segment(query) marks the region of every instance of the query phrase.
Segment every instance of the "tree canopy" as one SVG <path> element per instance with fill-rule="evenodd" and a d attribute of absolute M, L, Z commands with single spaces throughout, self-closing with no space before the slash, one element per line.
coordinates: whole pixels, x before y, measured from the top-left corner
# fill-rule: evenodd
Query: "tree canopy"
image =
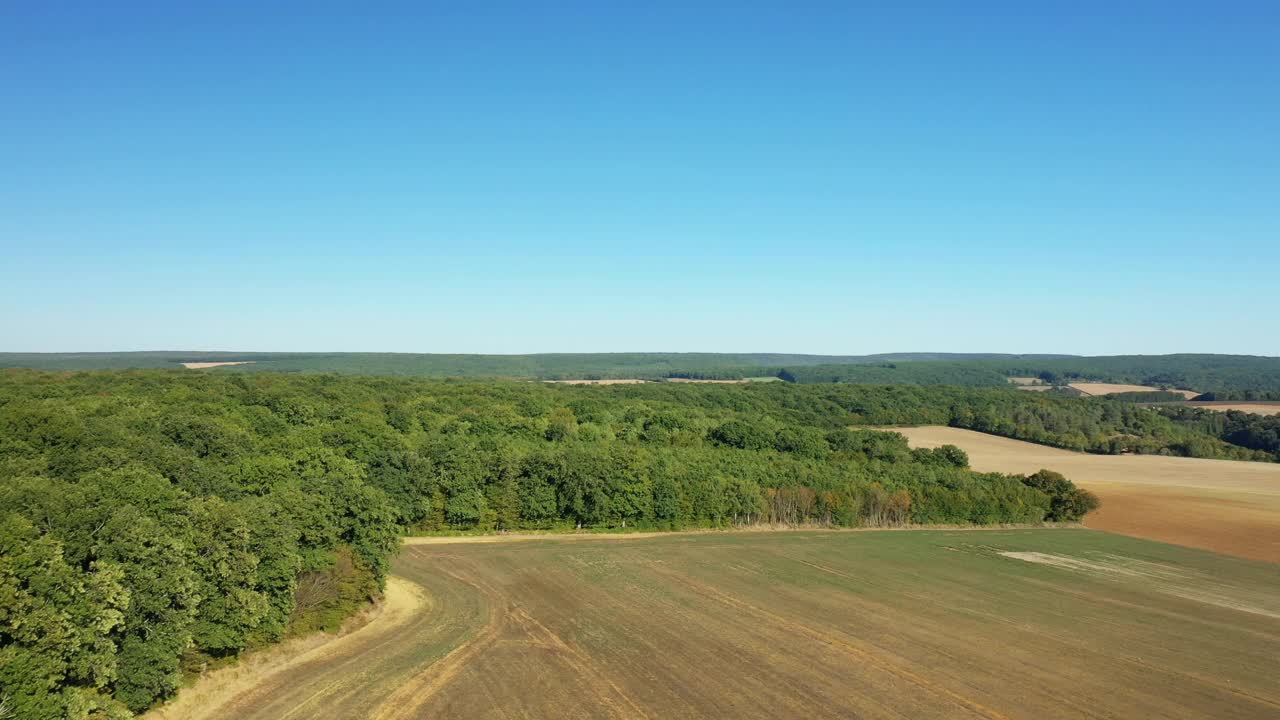
<path fill-rule="evenodd" d="M 998 388 L 790 384 L 573 386 L 490 380 L 449 381 L 307 374 L 146 371 L 68 372 L 0 371 L 0 698 L 24 718 L 125 717 L 171 696 L 184 674 L 294 633 L 332 627 L 379 587 L 404 531 L 719 527 L 759 523 L 813 523 L 847 526 L 1016 523 L 1077 519 L 1095 504 L 1063 477 L 1043 472 L 1027 477 L 974 472 L 959 448 L 911 449 L 901 435 L 860 426 L 903 424 L 948 424 L 1099 452 L 1139 452 L 1268 458 L 1154 410 L 1107 400 L 1056 398 Z"/>

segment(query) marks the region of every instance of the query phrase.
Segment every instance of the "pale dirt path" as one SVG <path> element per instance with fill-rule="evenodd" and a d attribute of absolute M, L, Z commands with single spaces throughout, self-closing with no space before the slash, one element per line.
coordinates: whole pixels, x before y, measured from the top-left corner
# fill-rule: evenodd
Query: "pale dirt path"
<path fill-rule="evenodd" d="M 536 541 L 574 542 L 579 541 L 616 541 L 706 535 L 730 535 L 798 532 L 811 533 L 909 532 L 927 530 L 970 531 L 977 532 L 1051 527 L 1058 528 L 1080 528 L 1077 523 L 1037 523 L 1033 524 L 1012 523 L 977 526 L 936 524 L 887 527 L 835 527 L 823 525 L 756 525 L 671 531 L 645 531 L 614 533 L 576 532 L 531 532 L 477 535 L 427 536 L 409 536 L 401 538 L 401 544 L 405 546 L 513 543 Z"/>
<path fill-rule="evenodd" d="M 1113 456 L 1079 453 L 956 428 L 929 426 L 910 428 L 889 428 L 906 436 L 913 447 L 935 447 L 949 443 L 960 447 L 969 454 L 972 467 L 977 471 L 1028 474 L 1043 468 L 1059 471 L 1073 481 L 1099 495 L 1104 507 L 1084 520 L 1087 527 L 1254 559 L 1280 563 L 1280 464 L 1253 462 L 1136 455 Z"/>
<path fill-rule="evenodd" d="M 251 697 L 287 671 L 304 664 L 327 662 L 364 643 L 370 638 L 391 635 L 407 624 L 414 616 L 430 609 L 430 600 L 422 586 L 403 578 L 393 576 L 388 579 L 382 602 L 368 613 L 368 618 L 347 633 L 336 635 L 318 633 L 248 654 L 236 664 L 204 674 L 190 687 L 182 689 L 173 700 L 142 715 L 142 720 L 205 720 L 224 716 L 229 707 L 246 697 Z"/>

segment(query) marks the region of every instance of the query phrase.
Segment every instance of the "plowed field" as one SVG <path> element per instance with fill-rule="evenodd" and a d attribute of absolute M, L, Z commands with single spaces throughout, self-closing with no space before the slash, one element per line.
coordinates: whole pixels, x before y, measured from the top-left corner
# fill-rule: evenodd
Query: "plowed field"
<path fill-rule="evenodd" d="M 410 620 L 354 633 L 344 647 L 277 672 L 202 716 L 237 720 L 295 718 L 1028 718 L 1270 718 L 1280 716 L 1280 576 L 1274 566 L 1082 529 L 1031 530 L 734 533 L 603 539 L 408 545 L 394 567 L 398 576 L 421 587 L 428 599 Z"/>

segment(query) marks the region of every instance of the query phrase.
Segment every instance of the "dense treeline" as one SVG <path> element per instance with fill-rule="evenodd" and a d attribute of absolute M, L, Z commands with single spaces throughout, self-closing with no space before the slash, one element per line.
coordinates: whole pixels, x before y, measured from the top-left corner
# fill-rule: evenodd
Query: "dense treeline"
<path fill-rule="evenodd" d="M 1196 432 L 1213 436 L 1233 445 L 1268 453 L 1280 461 L 1280 415 L 1262 415 L 1233 410 L 1223 412 L 1211 409 L 1183 406 L 1166 406 L 1157 409 L 1163 416 L 1184 427 L 1190 428 Z"/>
<path fill-rule="evenodd" d="M 752 383 L 736 386 L 694 386 L 662 383 L 608 387 L 610 393 L 636 398 L 660 398 L 703 407 L 729 407 L 807 425 L 834 428 L 850 426 L 948 425 L 1070 449 L 1103 454 L 1132 453 L 1265 461 L 1277 459 L 1266 453 L 1232 444 L 1192 426 L 1181 424 L 1146 406 L 1101 398 L 1080 398 L 1054 392 L 1027 392 L 1004 388 L 974 388 L 939 386 L 830 384 L 796 385 L 780 383 Z M 604 392 L 606 388 L 579 388 Z"/>
<path fill-rule="evenodd" d="M 1280 389 L 1270 390 L 1261 390 L 1249 389 L 1247 390 L 1221 390 L 1202 393 L 1194 399 L 1198 401 L 1280 401 Z"/>
<path fill-rule="evenodd" d="M 22 718 L 127 717 L 172 695 L 184 671 L 193 672 L 294 632 L 332 626 L 377 588 L 404 529 L 428 530 L 605 527 L 673 528 L 767 522 L 855 525 L 1026 522 L 1076 519 L 1097 503 L 1063 479 L 1043 473 L 1027 478 L 972 472 L 959 449 L 911 450 L 901 435 L 847 427 L 850 423 L 914 417 L 930 406 L 922 392 L 827 386 L 825 392 L 779 383 L 744 386 L 657 385 L 578 387 L 512 382 L 406 380 L 309 375 L 217 374 L 153 371 L 56 374 L 9 370 L 0 374 L 0 701 Z"/>
<path fill-rule="evenodd" d="M 1180 393 L 1161 391 L 1134 391 L 1132 392 L 1111 393 L 1105 396 L 1111 400 L 1125 402 L 1150 403 L 1181 402 L 1186 400 L 1185 396 Z"/>
<path fill-rule="evenodd" d="M 1151 355 L 1053 358 L 1040 358 L 1019 360 L 997 359 L 970 361 L 971 366 L 988 368 L 1009 376 L 1039 376 L 1055 384 L 1059 382 L 1092 381 L 1143 385 L 1219 393 L 1252 391 L 1267 394 L 1280 394 L 1280 358 L 1255 356 L 1204 354 L 1174 354 L 1170 355 Z"/>
<path fill-rule="evenodd" d="M 398 540 L 393 512 L 383 493 L 367 484 L 361 465 L 314 437 L 315 427 L 291 426 L 280 409 L 244 405 L 241 414 L 224 411 L 228 404 L 199 383 L 179 387 L 133 380 L 120 383 L 16 375 L 4 377 L 0 414 L 0 698 L 21 718 L 124 717 L 174 693 L 182 670 L 195 670 L 254 645 L 280 640 L 292 627 L 331 626 L 374 591 Z M 296 589 L 320 578 L 335 589 L 298 614 Z"/>
<path fill-rule="evenodd" d="M 799 383 L 819 383 L 942 384 L 975 387 L 1002 385 L 1011 377 L 1038 377 L 1052 385 L 1089 381 L 1145 385 L 1163 388 L 1196 390 L 1205 394 L 1197 399 L 1240 400 L 1280 399 L 1280 358 L 1220 355 L 1168 355 L 1160 356 L 1064 357 L 1033 356 L 882 363 L 878 365 L 856 364 L 816 364 L 783 367 L 778 376 Z M 1168 400 L 1185 399 L 1179 395 Z"/>
<path fill-rule="evenodd" d="M 64 370 L 174 368 L 185 362 L 248 362 L 252 364 L 224 368 L 218 372 L 303 372 L 434 377 L 492 377 L 550 379 L 574 379 L 695 377 L 699 378 L 730 379 L 776 374 L 779 367 L 837 363 L 852 364 L 939 360 L 1052 357 L 1056 356 L 1012 356 L 983 354 L 910 353 L 862 356 L 831 356 L 771 353 L 562 353 L 514 355 L 380 353 L 260 353 L 163 351 L 111 353 L 0 353 L 0 367 Z"/>
<path fill-rule="evenodd" d="M 990 390 L 947 387 L 917 388 L 871 388 L 864 386 L 839 386 L 846 407 L 853 411 L 856 423 L 869 424 L 944 424 L 1079 451 L 1107 454 L 1156 454 L 1193 457 L 1267 461 L 1280 459 L 1257 448 L 1235 445 L 1224 436 L 1176 421 L 1149 407 L 1103 398 L 1077 398 L 1050 392 L 1027 392 L 999 389 Z M 820 391 L 824 386 L 812 386 Z"/>
<path fill-rule="evenodd" d="M 940 385 L 950 385 L 972 387 L 1007 387 L 1009 383 L 1005 376 L 991 369 L 970 366 L 962 362 L 901 362 L 872 365 L 817 365 L 784 368 L 778 372 L 778 377 L 789 382 L 805 384 L 826 383 Z"/>
<path fill-rule="evenodd" d="M 997 386 L 1010 376 L 1040 376 L 1055 384 L 1087 380 L 1195 390 L 1212 394 L 1203 399 L 1242 400 L 1280 399 L 1280 358 L 1228 355 L 1096 356 L 918 353 L 841 356 L 764 353 L 580 353 L 506 355 L 378 353 L 252 353 L 167 351 L 126 353 L 0 353 L 0 366 L 55 370 L 173 368 L 184 362 L 249 362 L 216 370 L 220 373 L 290 372 L 432 377 L 476 377 L 538 379 L 734 379 L 774 376 L 800 383 L 943 384 L 976 387 Z"/>

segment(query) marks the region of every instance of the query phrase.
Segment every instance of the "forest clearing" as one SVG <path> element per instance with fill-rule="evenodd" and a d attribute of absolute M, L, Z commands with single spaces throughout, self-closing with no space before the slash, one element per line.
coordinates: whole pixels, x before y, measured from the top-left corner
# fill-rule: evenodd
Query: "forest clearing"
<path fill-rule="evenodd" d="M 393 569 L 400 582 L 419 584 L 431 600 L 408 620 L 355 632 L 347 642 L 268 674 L 236 695 L 208 706 L 200 718 L 429 718 L 548 717 L 582 718 L 791 717 L 1040 718 L 1054 716 L 1213 718 L 1273 717 L 1280 709 L 1280 681 L 1272 671 L 1280 646 L 1280 578 L 1266 565 L 1084 529 L 1033 530 L 704 533 L 638 537 L 549 537 L 519 542 L 449 538 L 405 546 Z"/>
<path fill-rule="evenodd" d="M 1140 385 L 1093 382 L 1078 382 L 1069 384 L 1070 387 L 1090 396 L 1102 396 L 1121 393 L 1144 392 L 1152 392 L 1161 391 L 1159 387 Z M 1184 395 L 1187 399 L 1193 398 L 1201 393 L 1191 390 L 1171 389 L 1166 392 L 1178 393 Z"/>
<path fill-rule="evenodd" d="M 967 451 L 971 466 L 978 471 L 1012 473 L 1033 472 L 1041 468 L 1054 469 L 1100 497 L 1103 506 L 1085 519 L 1085 524 L 1092 528 L 1270 562 L 1280 562 L 1280 464 L 1142 455 L 1117 456 L 1085 454 L 956 428 L 928 426 L 893 429 L 907 437 L 913 447 L 932 448 L 951 443 Z"/>

